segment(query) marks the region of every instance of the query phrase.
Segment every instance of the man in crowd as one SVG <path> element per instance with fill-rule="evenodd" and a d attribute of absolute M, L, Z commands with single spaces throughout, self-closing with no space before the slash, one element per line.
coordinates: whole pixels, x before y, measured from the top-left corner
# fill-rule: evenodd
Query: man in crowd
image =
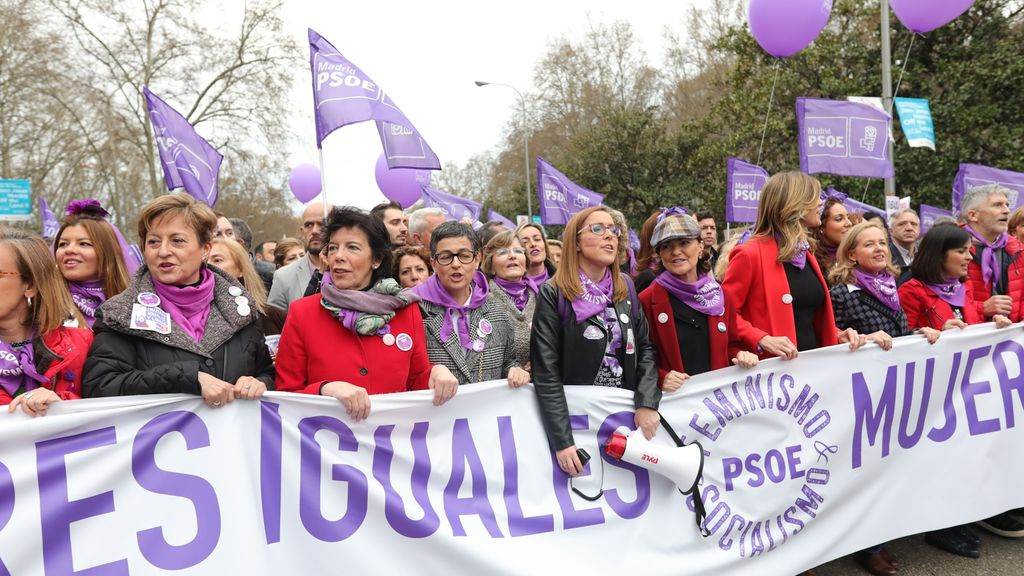
<path fill-rule="evenodd" d="M 698 212 L 696 216 L 700 230 L 700 237 L 704 244 L 709 249 L 711 256 L 711 265 L 713 269 L 719 256 L 718 248 L 717 226 L 712 212 L 708 211 Z"/>
<path fill-rule="evenodd" d="M 302 220 L 298 232 L 305 246 L 306 256 L 295 261 L 275 271 L 273 285 L 267 301 L 272 305 L 287 310 L 291 302 L 303 297 L 314 271 L 319 269 L 319 256 L 321 249 L 325 242 L 321 236 L 325 209 L 322 203 L 318 201 L 308 204 L 302 214 Z M 327 205 L 327 211 L 331 210 L 333 206 Z"/>
<path fill-rule="evenodd" d="M 228 218 L 222 213 L 216 211 L 217 223 L 214 233 L 214 237 L 226 237 L 235 240 L 233 227 Z"/>
<path fill-rule="evenodd" d="M 409 231 L 411 234 L 411 240 L 410 244 L 420 246 L 429 247 L 432 232 L 437 226 L 446 220 L 445 212 L 439 208 L 431 207 L 425 207 L 412 212 L 409 218 Z"/>
<path fill-rule="evenodd" d="M 254 258 L 251 249 L 253 238 L 251 227 L 244 220 L 237 218 L 229 218 L 234 239 L 250 254 L 250 258 L 268 293 L 272 286 L 275 269 L 275 265 Z"/>
<path fill-rule="evenodd" d="M 407 217 L 402 210 L 401 205 L 394 201 L 379 204 L 370 211 L 371 215 L 383 221 L 389 233 L 392 249 L 406 245 L 408 241 L 408 233 L 409 229 Z"/>
<path fill-rule="evenodd" d="M 481 245 L 485 246 L 494 236 L 503 231 L 509 231 L 508 227 L 503 223 L 496 220 L 492 220 L 481 225 L 476 231 L 476 233 L 481 242 Z"/>
<path fill-rule="evenodd" d="M 273 266 L 274 262 L 274 252 L 277 245 L 276 241 L 269 240 L 259 243 L 254 250 L 255 259 L 257 260 L 269 263 Z"/>
<path fill-rule="evenodd" d="M 911 266 L 918 239 L 920 235 L 920 221 L 916 212 L 910 209 L 902 209 L 892 214 L 889 219 L 890 251 L 892 261 L 901 270 L 897 282 L 899 286 L 911 278 Z"/>

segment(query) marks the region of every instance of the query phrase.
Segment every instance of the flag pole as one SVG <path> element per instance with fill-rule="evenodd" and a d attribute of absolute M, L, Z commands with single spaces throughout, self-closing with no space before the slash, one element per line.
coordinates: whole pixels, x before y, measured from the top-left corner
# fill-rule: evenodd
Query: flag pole
<path fill-rule="evenodd" d="M 325 223 L 328 215 L 327 200 L 327 193 L 324 174 L 324 167 L 322 146 L 318 145 L 318 150 L 319 168 L 321 184 L 321 199 L 323 211 L 323 219 Z"/>

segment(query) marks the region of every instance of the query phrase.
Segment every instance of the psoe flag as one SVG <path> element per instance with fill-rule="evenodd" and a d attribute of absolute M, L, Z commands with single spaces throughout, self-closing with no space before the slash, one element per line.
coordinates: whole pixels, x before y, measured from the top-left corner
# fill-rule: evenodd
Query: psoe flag
<path fill-rule="evenodd" d="M 934 224 L 935 220 L 943 216 L 950 217 L 954 217 L 953 212 L 925 204 L 921 203 L 919 207 L 920 217 L 920 232 L 923 236 Z"/>
<path fill-rule="evenodd" d="M 584 209 L 593 206 L 600 206 L 603 202 L 604 196 L 576 184 L 541 157 L 537 157 L 538 190 L 541 221 L 543 225 L 565 225 L 573 215 Z"/>
<path fill-rule="evenodd" d="M 845 101 L 800 97 L 796 103 L 801 171 L 809 174 L 824 173 L 856 177 L 889 178 L 895 176 L 888 136 L 891 125 L 891 116 L 868 105 Z"/>
<path fill-rule="evenodd" d="M 1011 211 L 1024 204 L 1024 173 L 994 168 L 982 165 L 961 163 L 954 181 L 951 203 L 954 212 L 959 211 L 962 197 L 969 190 L 976 187 L 993 184 L 1001 185 L 1009 190 L 1009 201 Z"/>
<path fill-rule="evenodd" d="M 460 197 L 426 186 L 421 186 L 422 193 L 422 197 L 426 206 L 439 208 L 444 211 L 448 219 L 457 220 L 468 218 L 474 221 L 479 219 L 482 209 L 482 204 L 473 200 Z"/>
<path fill-rule="evenodd" d="M 314 111 L 318 148 L 331 132 L 346 125 L 375 119 L 389 168 L 419 168 L 437 170 L 441 169 L 440 161 L 409 120 L 379 86 L 353 63 L 347 59 L 328 41 L 313 30 L 308 28 L 308 37 L 310 48 L 310 61 L 313 83 Z"/>
<path fill-rule="evenodd" d="M 38 199 L 40 211 L 42 227 L 42 238 L 48 241 L 54 239 L 59 231 L 60 225 L 59 220 L 49 207 L 47 202 L 44 197 L 40 195 Z"/>
<path fill-rule="evenodd" d="M 511 230 L 516 230 L 516 224 L 501 214 L 493 210 L 489 210 L 488 215 L 488 221 L 496 221 L 500 222 L 504 225 Z"/>
<path fill-rule="evenodd" d="M 730 223 L 751 223 L 756 221 L 757 209 L 762 188 L 770 177 L 768 172 L 761 167 L 730 156 L 727 160 L 727 175 L 726 221 Z"/>
<path fill-rule="evenodd" d="M 911 147 L 926 147 L 935 150 L 935 138 L 934 127 L 928 99 L 896 97 L 895 104 L 902 129 Z"/>
<path fill-rule="evenodd" d="M 198 134 L 186 118 L 144 86 L 143 90 L 168 190 L 182 188 L 189 194 L 212 207 L 216 203 L 218 196 L 217 186 L 219 170 L 223 157 L 217 150 Z"/>

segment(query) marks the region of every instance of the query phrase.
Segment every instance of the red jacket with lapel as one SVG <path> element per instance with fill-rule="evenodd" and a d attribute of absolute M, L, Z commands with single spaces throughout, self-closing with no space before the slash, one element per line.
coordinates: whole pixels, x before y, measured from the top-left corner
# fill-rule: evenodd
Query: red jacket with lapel
<path fill-rule="evenodd" d="M 730 253 L 727 272 L 723 284 L 727 302 L 731 302 L 735 307 L 737 315 L 737 336 L 747 350 L 757 350 L 760 340 L 765 336 L 786 336 L 795 344 L 797 340 L 791 298 L 785 298 L 789 293 L 789 286 L 783 264 L 778 262 L 778 244 L 773 238 L 754 237 L 742 245 L 738 246 Z M 815 315 L 814 324 L 819 347 L 825 347 L 838 344 L 838 332 L 835 325 L 828 287 L 812 254 L 808 253 L 806 266 L 811 266 L 822 285 L 825 296 L 823 303 Z M 760 353 L 761 359 L 771 357 L 769 353 Z"/>
<path fill-rule="evenodd" d="M 955 319 L 952 307 L 919 280 L 912 279 L 899 287 L 898 291 L 900 303 L 906 314 L 909 328 L 915 329 L 927 326 L 941 331 L 946 320 Z M 976 324 L 984 321 L 977 311 L 969 283 L 966 289 L 965 303 L 962 310 L 965 324 Z"/>

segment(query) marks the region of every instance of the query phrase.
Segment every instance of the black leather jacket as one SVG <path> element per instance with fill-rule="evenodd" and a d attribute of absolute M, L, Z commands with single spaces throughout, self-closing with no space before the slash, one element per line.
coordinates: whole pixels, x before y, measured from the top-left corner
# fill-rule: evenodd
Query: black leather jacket
<path fill-rule="evenodd" d="M 533 320 L 531 339 L 532 378 L 549 442 L 553 450 L 557 451 L 575 444 L 570 425 L 568 410 L 563 385 L 593 385 L 603 359 L 607 343 L 607 334 L 603 338 L 592 340 L 584 338 L 584 330 L 590 325 L 603 329 L 596 316 L 581 324 L 577 322 L 570 303 L 563 298 L 560 314 L 558 290 L 550 281 L 541 286 Z M 654 349 L 650 341 L 647 322 L 638 302 L 634 303 L 627 299 L 615 305 L 625 344 L 629 330 L 633 331 L 636 353 L 623 355 L 623 387 L 634 391 L 634 404 L 636 408 L 645 407 L 657 410 L 661 397 Z"/>

